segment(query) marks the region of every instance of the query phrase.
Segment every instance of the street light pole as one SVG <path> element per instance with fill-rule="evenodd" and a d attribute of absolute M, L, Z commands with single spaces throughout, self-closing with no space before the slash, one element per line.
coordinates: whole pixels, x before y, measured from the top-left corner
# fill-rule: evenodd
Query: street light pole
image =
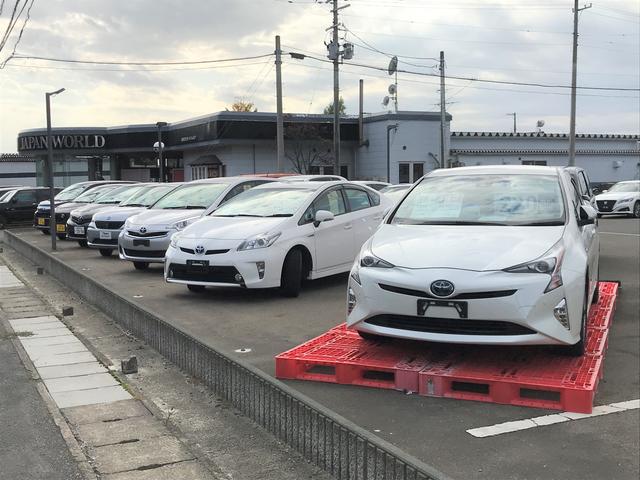
<path fill-rule="evenodd" d="M 47 138 L 47 168 L 49 189 L 50 215 L 49 225 L 51 241 L 51 247 L 54 252 L 56 249 L 56 237 L 57 239 L 55 212 L 55 197 L 54 178 L 53 149 L 51 129 L 50 97 L 61 93 L 66 89 L 62 88 L 53 92 L 45 92 L 46 108 Z"/>
<path fill-rule="evenodd" d="M 399 124 L 395 124 L 387 125 L 386 145 L 387 149 L 387 159 L 386 157 L 387 163 L 387 182 L 391 184 L 390 175 L 390 133 L 392 130 L 396 132 Z"/>
<path fill-rule="evenodd" d="M 167 122 L 157 122 L 156 125 L 157 126 L 158 140 L 159 168 L 159 183 L 165 182 L 165 174 L 163 152 L 163 148 L 164 146 L 162 140 L 162 128 L 167 126 Z"/>

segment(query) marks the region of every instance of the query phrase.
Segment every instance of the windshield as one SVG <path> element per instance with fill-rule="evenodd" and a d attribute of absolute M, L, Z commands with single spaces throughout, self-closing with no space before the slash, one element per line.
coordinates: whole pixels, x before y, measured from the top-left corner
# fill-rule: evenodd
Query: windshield
<path fill-rule="evenodd" d="M 397 202 L 402 198 L 409 188 L 397 188 L 386 191 L 383 190 L 381 193 L 386 197 L 394 202 Z"/>
<path fill-rule="evenodd" d="M 176 188 L 176 185 L 160 185 L 156 186 L 148 186 L 139 190 L 134 194 L 119 205 L 125 207 L 148 207 L 152 205 L 165 195 Z"/>
<path fill-rule="evenodd" d="M 15 191 L 9 190 L 11 191 L 1 192 L 0 193 L 0 203 L 4 203 L 10 200 L 10 199 Z"/>
<path fill-rule="evenodd" d="M 454 175 L 427 177 L 404 199 L 391 219 L 391 224 L 444 225 L 561 225 L 565 222 L 563 199 L 557 177 L 544 175 Z"/>
<path fill-rule="evenodd" d="M 118 204 L 124 200 L 128 199 L 132 195 L 139 191 L 143 186 L 138 186 L 127 185 L 121 187 L 110 190 L 105 193 L 98 198 L 97 198 L 95 203 L 102 204 Z"/>
<path fill-rule="evenodd" d="M 107 192 L 115 188 L 118 185 L 109 185 L 104 187 L 98 187 L 91 189 L 80 195 L 76 198 L 72 200 L 75 202 L 82 203 L 91 203 L 103 195 Z"/>
<path fill-rule="evenodd" d="M 55 200 L 64 201 L 72 200 L 79 196 L 83 192 L 92 185 L 90 184 L 74 184 L 64 189 L 55 196 Z"/>
<path fill-rule="evenodd" d="M 288 217 L 293 215 L 303 204 L 313 192 L 306 189 L 282 188 L 271 188 L 267 189 L 253 189 L 243 192 L 226 203 L 214 212 L 211 216 L 220 216 L 231 217 L 238 216 L 261 217 Z"/>
<path fill-rule="evenodd" d="M 609 190 L 609 192 L 619 192 L 632 193 L 640 191 L 640 182 L 635 183 L 618 183 L 612 186 Z"/>
<path fill-rule="evenodd" d="M 225 191 L 229 184 L 225 183 L 204 183 L 200 184 L 193 184 L 178 188 L 161 199 L 152 207 L 155 209 L 205 209 L 215 202 L 218 197 Z"/>

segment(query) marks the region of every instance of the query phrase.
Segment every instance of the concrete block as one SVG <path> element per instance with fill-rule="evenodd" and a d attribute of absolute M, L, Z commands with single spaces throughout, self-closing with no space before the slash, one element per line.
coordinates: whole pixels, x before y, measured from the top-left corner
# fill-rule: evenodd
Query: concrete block
<path fill-rule="evenodd" d="M 69 329 L 65 327 L 57 328 L 36 332 L 33 332 L 33 336 L 29 337 L 34 339 L 39 338 L 53 337 L 62 336 L 69 336 L 75 338 Z"/>
<path fill-rule="evenodd" d="M 42 367 L 57 366 L 62 366 L 86 363 L 91 362 L 96 360 L 95 356 L 90 351 L 81 351 L 81 352 L 47 355 L 44 354 L 32 359 L 34 364 L 37 369 Z"/>
<path fill-rule="evenodd" d="M 48 316 L 33 317 L 21 319 L 10 320 L 11 327 L 15 329 L 14 325 L 28 324 L 47 323 L 58 321 L 57 317 L 50 315 L 46 315 Z"/>
<path fill-rule="evenodd" d="M 213 475 L 195 461 L 189 461 L 166 465 L 154 469 L 139 471 L 129 471 L 110 475 L 102 476 L 102 480 L 214 480 L 219 477 Z"/>
<path fill-rule="evenodd" d="M 142 416 L 140 417 L 133 417 L 118 421 L 100 422 L 81 425 L 77 427 L 78 434 L 84 443 L 94 447 L 134 441 L 146 440 L 170 434 L 162 422 L 151 416 Z"/>
<path fill-rule="evenodd" d="M 69 334 L 67 335 L 46 337 L 38 336 L 20 337 L 21 342 L 26 346 L 45 345 L 52 345 L 71 344 L 79 341 L 73 334 Z"/>
<path fill-rule="evenodd" d="M 104 474 L 123 472 L 149 466 L 158 466 L 195 459 L 193 455 L 187 450 L 183 444 L 173 437 L 159 437 L 150 440 L 92 448 L 91 453 L 98 471 Z"/>
<path fill-rule="evenodd" d="M 121 369 L 122 373 L 127 374 L 133 374 L 138 372 L 138 367 L 137 358 L 138 357 L 134 356 L 127 360 L 122 360 L 121 363 Z"/>
<path fill-rule="evenodd" d="M 61 392 L 49 392 L 59 408 L 65 408 L 83 405 L 88 405 L 106 403 L 122 400 L 131 399 L 131 395 L 119 385 L 115 386 L 104 387 L 86 390 L 81 390 Z"/>
<path fill-rule="evenodd" d="M 14 330 L 18 329 L 21 331 L 28 331 L 32 332 L 48 330 L 55 328 L 67 328 L 63 323 L 59 321 L 55 321 L 44 323 L 31 323 L 25 322 L 18 324 L 15 327 L 13 323 L 16 320 L 9 320 Z"/>
<path fill-rule="evenodd" d="M 108 372 L 104 366 L 98 362 L 94 361 L 80 364 L 58 366 L 42 367 L 38 368 L 38 373 L 43 380 L 45 379 L 69 377 Z"/>
<path fill-rule="evenodd" d="M 49 392 L 54 393 L 68 391 L 93 389 L 102 387 L 117 386 L 119 385 L 115 378 L 108 373 L 100 373 L 94 374 L 71 377 L 63 377 L 43 380 Z"/>
<path fill-rule="evenodd" d="M 37 267 L 36 268 L 36 272 L 39 276 L 40 275 L 44 274 L 44 268 L 39 266 Z"/>
<path fill-rule="evenodd" d="M 83 406 L 71 408 L 66 408 L 63 412 L 69 422 L 75 425 L 80 425 L 99 422 L 109 422 L 115 420 L 120 420 L 128 418 L 152 415 L 140 401 L 131 399 L 104 404 L 88 406 Z"/>
<path fill-rule="evenodd" d="M 23 344 L 24 349 L 31 358 L 36 358 L 40 356 L 43 356 L 70 353 L 74 353 L 87 351 L 87 348 L 78 339 L 78 341 L 71 343 L 59 345 L 38 345 L 32 346 Z"/>
<path fill-rule="evenodd" d="M 72 316 L 74 315 L 74 311 L 73 307 L 67 306 L 66 306 L 62 308 L 62 315 L 65 316 Z"/>

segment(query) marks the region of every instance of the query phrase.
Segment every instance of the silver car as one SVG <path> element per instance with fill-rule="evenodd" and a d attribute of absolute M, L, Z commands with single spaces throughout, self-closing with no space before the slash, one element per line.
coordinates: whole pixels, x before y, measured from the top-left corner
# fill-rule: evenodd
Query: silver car
<path fill-rule="evenodd" d="M 95 214 L 87 229 L 86 235 L 88 247 L 99 249 L 101 256 L 110 256 L 118 247 L 118 237 L 126 220 L 130 217 L 139 213 L 150 207 L 167 194 L 185 183 L 179 182 L 174 183 L 162 183 L 146 184 L 135 194 L 115 207 L 102 210 Z"/>
<path fill-rule="evenodd" d="M 263 177 L 222 177 L 190 182 L 176 189 L 157 202 L 152 208 L 127 219 L 118 238 L 119 257 L 124 260 L 132 261 L 136 269 L 146 269 L 150 263 L 163 263 L 172 235 L 198 219 L 214 210 L 221 204 L 240 193 L 261 184 L 277 180 Z"/>

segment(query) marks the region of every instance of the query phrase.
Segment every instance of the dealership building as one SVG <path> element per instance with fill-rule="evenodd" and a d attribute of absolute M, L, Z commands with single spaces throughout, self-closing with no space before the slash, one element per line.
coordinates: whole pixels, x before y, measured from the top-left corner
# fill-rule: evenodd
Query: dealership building
<path fill-rule="evenodd" d="M 54 128 L 52 132 L 56 186 L 64 186 L 82 180 L 103 178 L 151 181 L 159 180 L 158 155 L 154 147 L 160 135 L 164 148 L 166 180 L 175 181 L 278 171 L 276 156 L 276 117 L 274 113 L 225 111 L 170 124 L 151 124 L 105 127 Z M 285 114 L 285 159 L 282 171 L 293 172 L 302 168 L 309 173 L 338 173 L 350 179 L 390 180 L 393 184 L 411 182 L 440 165 L 440 112 L 403 112 L 368 114 L 362 117 L 346 116 L 341 118 L 341 172 L 334 172 L 332 150 L 332 115 Z M 451 117 L 447 115 L 445 134 L 445 158 L 448 165 L 522 164 L 546 165 L 566 165 L 568 157 L 568 135 L 545 133 L 450 132 Z M 578 134 L 576 144 L 576 164 L 586 168 L 595 183 L 640 178 L 640 135 Z M 46 176 L 47 141 L 46 128 L 21 131 L 18 137 L 18 155 L 4 155 L 0 161 L 0 184 L 21 183 L 44 185 Z M 20 181 L 21 170 L 28 176 L 29 182 Z"/>

